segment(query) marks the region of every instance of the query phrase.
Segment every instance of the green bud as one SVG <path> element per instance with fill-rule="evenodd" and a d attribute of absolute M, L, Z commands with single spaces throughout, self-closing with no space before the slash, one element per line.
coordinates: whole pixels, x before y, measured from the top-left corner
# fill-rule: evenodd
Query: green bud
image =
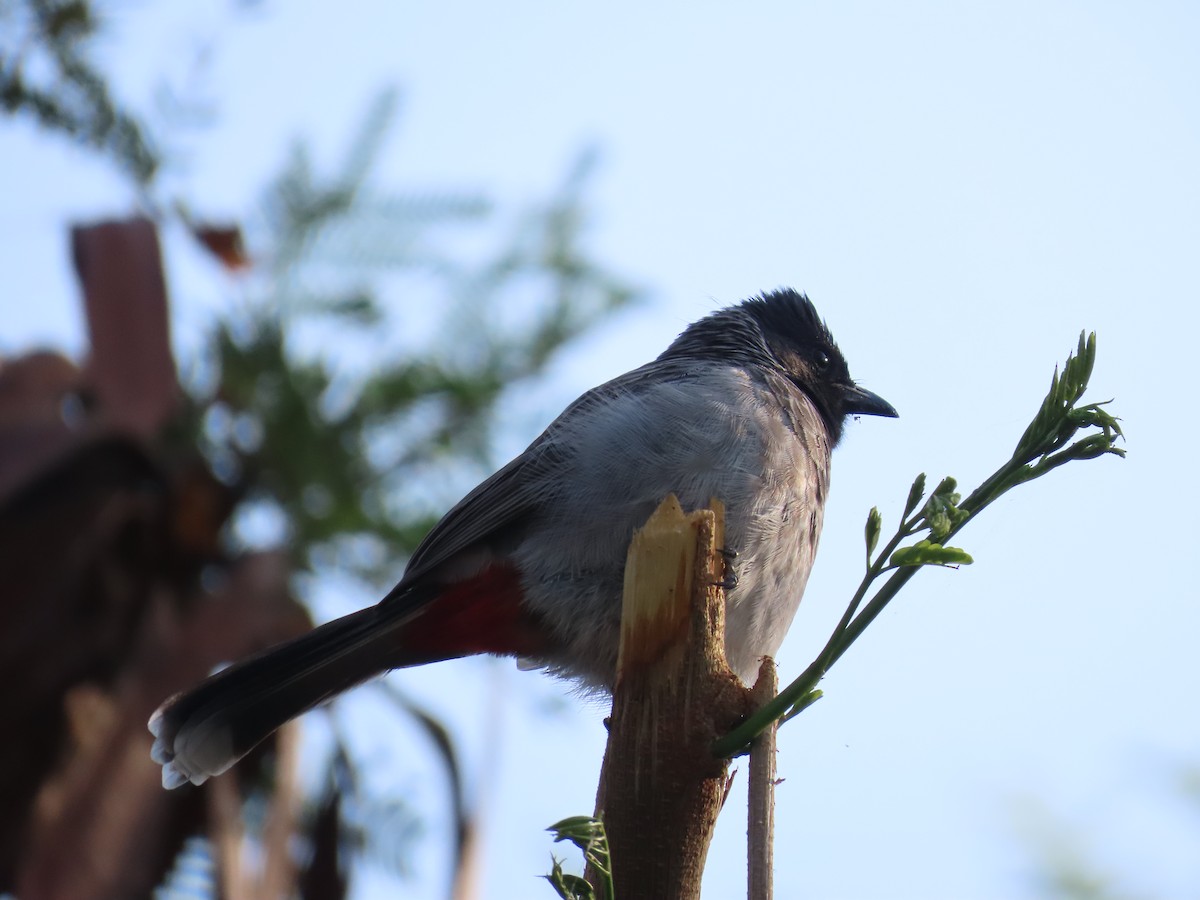
<path fill-rule="evenodd" d="M 916 508 L 924 494 L 926 481 L 926 477 L 925 473 L 920 473 L 914 481 L 910 490 L 904 510 L 902 518 L 906 519 Z"/>
<path fill-rule="evenodd" d="M 812 689 L 797 700 L 780 721 L 784 722 L 792 718 L 802 712 L 814 703 L 823 697 L 823 691 L 819 689 Z"/>
<path fill-rule="evenodd" d="M 867 563 L 869 567 L 871 563 L 871 557 L 877 545 L 881 530 L 881 515 L 876 507 L 872 507 L 868 515 L 865 527 L 865 532 Z"/>
<path fill-rule="evenodd" d="M 950 532 L 952 525 L 950 518 L 947 512 L 943 508 L 938 510 L 931 515 L 927 514 L 926 521 L 934 541 L 939 542 L 945 538 Z"/>
<path fill-rule="evenodd" d="M 948 565 L 967 565 L 973 562 L 972 557 L 960 548 L 946 547 L 934 542 L 923 540 L 912 546 L 901 548 L 893 553 L 889 563 L 893 566 Z"/>
<path fill-rule="evenodd" d="M 956 479 L 950 476 L 945 476 L 934 491 L 934 496 L 949 497 L 956 497 L 950 502 L 957 502 L 957 496 L 954 492 L 957 486 Z"/>
<path fill-rule="evenodd" d="M 580 841 L 587 842 L 604 835 L 602 822 L 590 816 L 580 815 L 563 819 L 546 829 L 555 835 L 555 841 L 568 840 L 581 846 Z"/>
<path fill-rule="evenodd" d="M 542 877 L 550 883 L 561 900 L 595 900 L 595 891 L 591 884 L 582 877 L 565 872 L 559 860 L 552 858 L 552 872 L 548 875 Z"/>

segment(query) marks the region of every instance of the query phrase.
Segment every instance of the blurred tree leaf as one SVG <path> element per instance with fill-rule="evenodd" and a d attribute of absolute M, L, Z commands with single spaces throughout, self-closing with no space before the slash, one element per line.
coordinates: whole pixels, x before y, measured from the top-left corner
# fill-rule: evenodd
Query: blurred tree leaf
<path fill-rule="evenodd" d="M 135 186 L 142 207 L 161 220 L 177 219 L 241 295 L 201 336 L 199 358 L 182 362 L 193 374 L 182 414 L 147 452 L 181 483 L 177 520 L 185 525 L 188 568 L 176 569 L 179 608 L 211 610 L 214 590 L 262 567 L 238 566 L 249 558 L 272 563 L 278 589 L 301 568 L 335 567 L 376 583 L 392 575 L 439 515 L 496 462 L 492 452 L 506 391 L 540 375 L 563 345 L 636 296 L 635 290 L 585 251 L 587 181 L 598 157 L 593 149 L 579 154 L 561 183 L 524 209 L 511 209 L 479 191 L 394 192 L 372 180 L 400 102 L 394 89 L 378 93 L 336 169 L 325 173 L 304 142 L 296 142 L 264 195 L 257 228 L 196 218 L 182 197 L 164 201 L 158 172 L 178 154 L 117 98 L 91 56 L 104 20 L 91 0 L 0 0 L 0 106 L 115 163 Z M 410 871 L 423 820 L 405 797 L 365 795 L 340 734 L 329 764 L 329 789 L 297 832 L 311 854 L 297 869 L 297 892 L 307 898 L 344 896 L 352 862 L 369 858 L 400 874 Z M 229 841 L 199 839 L 212 794 L 201 794 L 170 832 L 181 852 L 150 863 L 165 896 L 213 895 L 238 862 Z M 272 856 L 264 813 L 295 788 L 273 742 L 238 766 L 236 805 L 221 814 L 255 855 Z M 400 704 L 431 740 L 449 777 L 460 865 L 473 825 L 451 736 L 431 713 Z M 266 635 L 251 598 L 263 582 L 248 579 L 244 619 L 224 614 L 219 623 L 249 640 Z M 211 644 L 215 618 L 181 636 L 189 652 Z M 164 88 L 159 100 L 173 104 L 177 128 L 195 103 Z M 56 844 L 54 852 L 69 860 L 93 849 Z M 247 554 L 247 550 L 282 546 L 292 555 L 290 567 L 278 552 Z M 21 771 L 14 776 L 40 783 L 39 772 Z M 90 629 L 84 639 L 93 643 L 104 629 Z"/>
<path fill-rule="evenodd" d="M 0 108 L 8 113 L 29 115 L 46 131 L 61 133 L 92 147 L 111 158 L 140 186 L 152 181 L 162 161 L 141 120 L 114 98 L 105 80 L 90 58 L 100 19 L 89 0 L 7 0 L 0 4 Z"/>
<path fill-rule="evenodd" d="M 260 290 L 235 316 L 215 327 L 208 350 L 219 376 L 210 400 L 219 410 L 202 425 L 199 439 L 214 466 L 256 503 L 274 509 L 285 524 L 287 542 L 301 564 L 329 561 L 375 582 L 385 579 L 433 523 L 434 517 L 486 469 L 497 423 L 496 403 L 513 384 L 537 375 L 560 347 L 636 295 L 632 287 L 589 258 L 582 248 L 584 186 L 596 156 L 585 152 L 552 198 L 523 213 L 499 249 L 479 260 L 459 258 L 456 247 L 494 227 L 493 203 L 478 195 L 392 196 L 366 184 L 396 108 L 395 92 L 385 91 L 371 106 L 340 170 L 324 178 L 316 172 L 305 146 L 299 143 L 265 197 L 267 270 Z M 435 338 L 399 357 L 376 351 L 372 364 L 364 367 L 358 349 L 380 327 L 399 331 L 416 322 Z M 421 292 L 402 289 L 399 301 L 385 306 L 374 281 L 414 271 L 424 273 Z M 443 472 L 470 474 L 469 480 L 441 479 L 445 488 L 432 497 L 425 473 L 434 464 Z M 300 350 L 294 334 L 313 327 L 325 337 L 315 349 Z M 415 485 L 423 485 L 424 503 L 399 502 Z"/>

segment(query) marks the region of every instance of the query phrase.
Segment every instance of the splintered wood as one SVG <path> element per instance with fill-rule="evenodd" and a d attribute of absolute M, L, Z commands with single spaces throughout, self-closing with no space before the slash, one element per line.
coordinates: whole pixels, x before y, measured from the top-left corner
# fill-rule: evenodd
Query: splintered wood
<path fill-rule="evenodd" d="M 632 541 L 626 566 L 621 650 L 608 745 L 598 798 L 598 813 L 605 822 L 612 858 L 616 897 L 698 898 L 705 857 L 725 792 L 728 762 L 712 756 L 711 744 L 754 708 L 750 693 L 730 670 L 724 658 L 724 600 L 723 507 L 715 500 L 712 508 L 685 513 L 674 495 L 666 499 Z"/>

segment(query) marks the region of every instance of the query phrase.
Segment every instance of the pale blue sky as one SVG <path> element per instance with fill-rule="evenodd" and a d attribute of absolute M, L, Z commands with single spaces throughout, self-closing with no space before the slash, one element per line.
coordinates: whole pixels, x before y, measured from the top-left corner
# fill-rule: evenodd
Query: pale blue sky
<path fill-rule="evenodd" d="M 187 145 L 187 192 L 210 214 L 245 217 L 264 180 L 278 169 L 288 136 L 304 133 L 331 167 L 374 90 L 389 81 L 404 89 L 403 114 L 377 179 L 392 187 L 477 186 L 515 204 L 555 183 L 578 147 L 596 140 L 605 158 L 592 186 L 592 247 L 609 264 L 653 290 L 647 302 L 570 348 L 508 442 L 514 451 L 578 392 L 654 355 L 688 322 L 717 306 L 783 283 L 807 291 L 829 322 L 859 380 L 894 403 L 902 418 L 854 423 L 837 455 L 821 556 L 780 662 L 783 677 L 798 674 L 828 632 L 860 574 L 862 519 L 878 503 L 889 526 L 915 473 L 955 474 L 968 489 L 1005 459 L 1081 328 L 1100 335 L 1094 398 L 1114 397 L 1129 436 L 1129 458 L 1075 465 L 1005 499 L 960 537 L 977 564 L 957 572 L 924 572 L 825 681 L 826 698 L 781 733 L 776 885 L 782 897 L 1032 897 L 1026 814 L 1045 811 L 1130 892 L 1159 897 L 1195 896 L 1200 822 L 1175 790 L 1178 767 L 1200 765 L 1198 606 L 1193 578 L 1196 426 L 1191 413 L 1200 271 L 1200 9 L 1191 3 L 893 3 L 630 4 L 272 4 L 246 19 L 193 2 L 119 4 L 105 47 L 126 96 L 142 101 L 163 74 L 179 80 L 198 43 L 215 39 L 209 80 L 218 118 Z M 598 707 L 547 717 L 538 706 L 558 688 L 506 664 L 464 663 L 393 676 L 454 719 L 471 764 L 494 759 L 484 842 L 484 898 L 540 896 L 551 847 L 540 830 L 560 817 L 590 811 L 604 735 Z M 0 352 L 42 341 L 79 347 L 81 326 L 64 243 L 68 221 L 129 211 L 132 198 L 118 180 L 87 156 L 6 121 L 0 133 L 0 263 L 6 278 Z M 227 287 L 206 273 L 183 241 L 167 236 L 180 342 L 220 304 Z M 708 867 L 706 897 L 737 897 L 742 880 L 740 798 L 727 810 Z M 440 897 L 441 836 L 433 823 L 414 896 Z M 438 796 L 401 759 L 378 780 Z M 364 737 L 364 758 L 404 755 L 379 733 Z M 379 721 L 368 698 L 345 711 L 350 720 Z M 370 875 L 357 896 L 370 897 L 384 882 Z"/>

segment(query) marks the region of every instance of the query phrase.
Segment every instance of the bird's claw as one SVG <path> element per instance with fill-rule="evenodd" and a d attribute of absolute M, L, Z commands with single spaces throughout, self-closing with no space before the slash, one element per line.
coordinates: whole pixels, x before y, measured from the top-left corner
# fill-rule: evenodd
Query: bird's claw
<path fill-rule="evenodd" d="M 714 583 L 727 591 L 735 588 L 738 584 L 738 577 L 733 567 L 733 563 L 738 557 L 738 552 L 732 548 L 724 547 L 718 549 L 718 553 L 722 556 L 725 562 L 725 575 Z"/>

